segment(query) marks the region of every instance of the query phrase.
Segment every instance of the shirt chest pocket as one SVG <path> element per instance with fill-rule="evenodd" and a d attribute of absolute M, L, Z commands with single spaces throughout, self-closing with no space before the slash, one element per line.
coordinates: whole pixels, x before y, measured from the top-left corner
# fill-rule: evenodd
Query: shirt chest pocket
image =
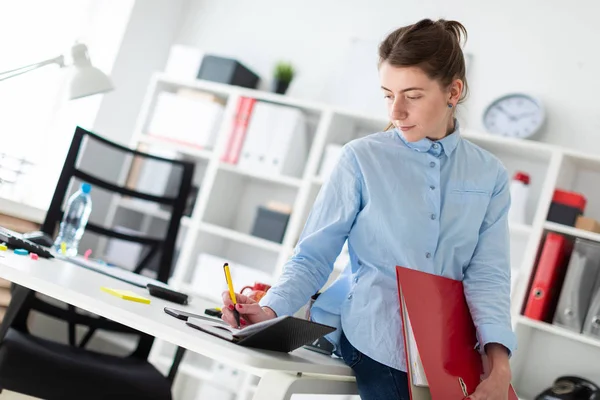
<path fill-rule="evenodd" d="M 476 224 L 480 223 L 484 217 L 492 195 L 492 190 L 481 186 L 469 185 L 453 185 L 448 187 L 444 208 L 447 213 L 453 216 L 452 220 L 462 220 L 467 216 L 470 221 Z"/>

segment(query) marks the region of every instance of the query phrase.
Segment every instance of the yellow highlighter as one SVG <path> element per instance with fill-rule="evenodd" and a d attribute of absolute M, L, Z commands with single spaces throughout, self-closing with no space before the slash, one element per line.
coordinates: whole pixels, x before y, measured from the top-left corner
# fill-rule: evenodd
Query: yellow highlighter
<path fill-rule="evenodd" d="M 151 303 L 150 299 L 141 296 L 134 292 L 129 290 L 124 290 L 116 289 L 105 287 L 101 287 L 101 290 L 105 292 L 120 298 L 131 301 L 147 304 Z"/>
<path fill-rule="evenodd" d="M 235 307 L 236 303 L 237 304 L 236 300 L 236 296 L 234 291 L 232 282 L 228 263 L 225 263 L 223 267 L 224 269 L 226 280 L 228 286 L 230 297 L 234 306 L 233 312 L 238 329 L 240 326 L 240 316 L 239 312 Z"/>

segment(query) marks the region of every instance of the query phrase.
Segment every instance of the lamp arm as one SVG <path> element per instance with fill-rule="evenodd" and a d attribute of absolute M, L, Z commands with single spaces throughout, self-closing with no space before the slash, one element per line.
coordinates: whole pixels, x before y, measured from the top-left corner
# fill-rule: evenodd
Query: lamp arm
<path fill-rule="evenodd" d="M 60 56 L 32 64 L 21 67 L 11 70 L 0 72 L 0 81 L 12 78 L 17 76 L 34 70 L 47 65 L 53 64 L 57 64 L 61 67 L 64 67 L 64 56 L 60 54 Z"/>

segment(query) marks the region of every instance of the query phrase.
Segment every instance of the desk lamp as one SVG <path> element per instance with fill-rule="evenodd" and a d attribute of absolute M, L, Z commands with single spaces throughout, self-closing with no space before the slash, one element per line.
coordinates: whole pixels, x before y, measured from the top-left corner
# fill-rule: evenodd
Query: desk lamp
<path fill-rule="evenodd" d="M 68 95 L 70 100 L 105 92 L 112 90 L 114 87 L 109 77 L 98 69 L 92 66 L 89 56 L 87 46 L 81 43 L 75 43 L 71 49 L 74 71 L 70 83 Z M 34 70 L 47 65 L 56 64 L 62 68 L 66 66 L 64 54 L 59 56 L 43 61 L 0 73 L 0 81 L 8 79 Z"/>

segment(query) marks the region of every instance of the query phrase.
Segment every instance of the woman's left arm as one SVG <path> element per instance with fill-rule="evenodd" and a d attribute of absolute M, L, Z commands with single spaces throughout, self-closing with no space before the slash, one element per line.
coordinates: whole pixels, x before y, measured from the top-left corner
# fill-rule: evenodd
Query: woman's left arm
<path fill-rule="evenodd" d="M 509 179 L 505 168 L 500 164 L 493 193 L 479 233 L 479 240 L 470 263 L 465 271 L 463 281 L 465 295 L 477 332 L 477 337 L 481 352 L 486 354 L 490 368 L 489 375 L 469 398 L 475 400 L 507 399 L 509 385 L 511 378 L 509 357 L 516 348 L 516 336 L 512 330 L 510 308 L 510 237 L 508 223 L 508 212 L 510 205 Z"/>

